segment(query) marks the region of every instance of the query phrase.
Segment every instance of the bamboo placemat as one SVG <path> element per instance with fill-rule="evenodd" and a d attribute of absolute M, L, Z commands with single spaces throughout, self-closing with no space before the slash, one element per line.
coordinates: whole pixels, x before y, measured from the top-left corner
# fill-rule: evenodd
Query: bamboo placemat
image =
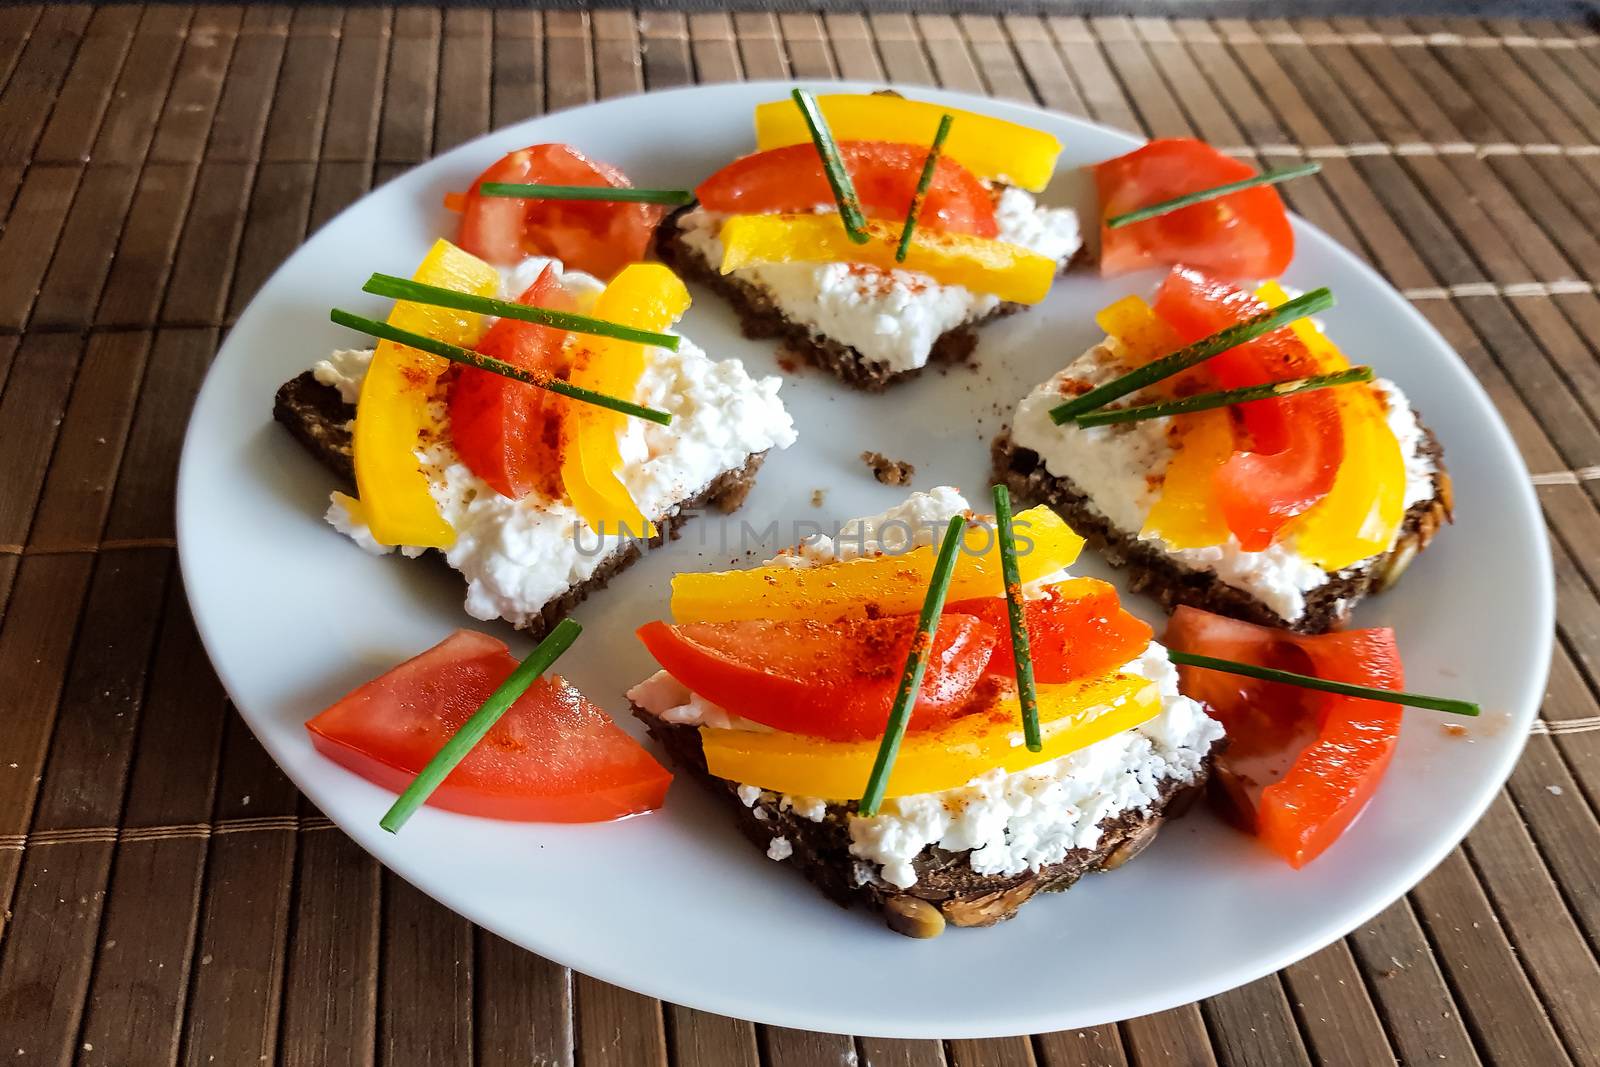
<path fill-rule="evenodd" d="M 1600 1063 L 1600 704 L 1600 239 L 1600 38 L 1581 24 L 1377 19 L 1226 21 L 963 15 L 584 13 L 324 7 L 0 7 L 0 839 L 0 1063 L 223 1064 L 935 1065 L 1500 1063 L 1535 1066 Z M 1324 173 L 1284 189 L 1293 206 L 1389 277 L 1462 353 L 1497 402 L 1533 471 L 1552 535 L 1559 587 L 1558 642 L 1544 715 L 1511 782 L 1463 847 L 1408 896 L 1345 939 L 1285 971 L 1202 1003 L 1107 1027 L 1002 1041 L 890 1042 L 759 1027 L 645 999 L 572 973 L 487 935 L 386 874 L 300 799 L 229 709 L 190 624 L 174 562 L 172 487 L 187 409 L 221 335 L 267 274 L 315 226 L 386 177 L 490 127 L 592 99 L 689 82 L 793 75 L 938 84 L 1035 102 L 1149 135 L 1195 134 L 1263 164 L 1310 156 Z"/>

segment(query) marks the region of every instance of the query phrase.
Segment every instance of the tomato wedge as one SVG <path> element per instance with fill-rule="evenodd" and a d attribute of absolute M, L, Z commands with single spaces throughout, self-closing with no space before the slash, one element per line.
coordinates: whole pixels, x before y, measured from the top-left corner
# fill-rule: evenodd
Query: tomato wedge
<path fill-rule="evenodd" d="M 1345 451 L 1338 399 L 1327 389 L 1238 405 L 1232 409 L 1250 436 L 1250 449 L 1235 452 L 1213 475 L 1217 501 L 1228 526 L 1246 551 L 1260 551 L 1270 546 L 1288 522 L 1322 500 L 1332 487 Z M 1154 309 L 1188 344 L 1269 309 L 1252 294 L 1183 268 L 1172 270 L 1159 291 Z M 1317 374 L 1317 362 L 1290 328 L 1282 328 L 1210 359 L 1204 366 L 1220 388 L 1233 388 Z"/>
<path fill-rule="evenodd" d="M 712 175 L 695 190 L 704 209 L 732 214 L 803 213 L 835 201 L 816 148 L 808 142 L 745 155 Z M 843 141 L 837 146 L 867 216 L 900 221 L 906 217 L 929 149 L 924 146 L 881 141 Z M 971 172 L 950 158 L 941 155 L 918 217 L 921 225 L 944 231 L 994 237 L 999 233 L 992 196 Z"/>
<path fill-rule="evenodd" d="M 629 179 L 617 168 L 588 158 L 566 144 L 540 144 L 512 152 L 485 170 L 474 182 L 464 199 L 456 244 L 489 262 L 504 266 L 515 265 L 531 253 L 560 258 L 566 266 L 609 280 L 625 266 L 644 258 L 655 227 L 664 211 L 659 205 L 586 201 L 539 200 L 481 196 L 478 189 L 486 182 L 631 187 Z"/>
<path fill-rule="evenodd" d="M 1280 194 L 1271 186 L 1258 186 L 1111 230 L 1102 226 L 1101 273 L 1105 277 L 1153 266 L 1184 264 L 1234 279 L 1258 279 L 1280 275 L 1293 257 L 1294 237 Z M 1254 169 L 1221 153 L 1204 142 L 1186 138 L 1157 139 L 1132 152 L 1093 166 L 1103 219 L 1255 175 Z"/>
<path fill-rule="evenodd" d="M 1153 635 L 1151 627 L 1121 608 L 1117 591 L 1109 583 L 1083 577 L 1056 584 L 1046 597 L 1025 601 L 1025 617 L 1036 682 L 1060 683 L 1103 675 L 1133 660 L 1144 650 Z M 996 632 L 996 644 L 984 671 L 1015 678 L 1015 661 L 1006 600 L 996 597 L 963 601 L 947 606 L 946 613 L 968 614 L 983 620 Z"/>
<path fill-rule="evenodd" d="M 589 822 L 610 820 L 661 806 L 672 775 L 602 711 L 561 678 L 548 675 L 534 683 L 428 799 L 430 805 L 467 814 L 514 821 Z M 401 792 L 450 737 L 518 665 L 504 643 L 484 634 L 463 630 L 351 692 L 305 724 L 318 751 L 387 790 Z"/>
<path fill-rule="evenodd" d="M 449 396 L 449 421 L 453 442 L 464 463 L 501 495 L 517 500 L 535 491 L 546 499 L 561 499 L 559 416 L 550 393 L 487 371 L 464 367 L 459 370 Z M 502 317 L 480 338 L 476 351 L 520 368 L 559 377 L 565 369 L 566 331 Z M 574 304 L 548 265 L 518 299 L 522 304 L 570 311 Z"/>
<path fill-rule="evenodd" d="M 1372 797 L 1392 757 L 1401 725 L 1401 708 L 1394 704 L 1318 692 L 1185 666 L 1180 668 L 1182 692 L 1206 703 L 1225 726 L 1230 743 L 1217 762 L 1217 779 L 1226 791 L 1231 813 L 1295 868 L 1301 868 L 1326 850 L 1346 829 Z M 1403 687 L 1403 669 L 1391 629 L 1384 628 L 1305 636 L 1242 622 L 1182 606 L 1172 615 L 1164 640 L 1172 649 L 1282 669 L 1329 679 L 1391 689 Z"/>
<path fill-rule="evenodd" d="M 897 616 L 826 623 L 810 620 L 683 624 L 647 623 L 636 633 L 664 669 L 695 693 L 732 713 L 779 730 L 837 741 L 881 737 L 916 629 L 916 618 Z M 911 730 L 938 726 L 964 708 L 989 659 L 997 638 L 991 626 L 971 616 L 950 616 L 937 627 L 928 665 L 913 711 Z"/>

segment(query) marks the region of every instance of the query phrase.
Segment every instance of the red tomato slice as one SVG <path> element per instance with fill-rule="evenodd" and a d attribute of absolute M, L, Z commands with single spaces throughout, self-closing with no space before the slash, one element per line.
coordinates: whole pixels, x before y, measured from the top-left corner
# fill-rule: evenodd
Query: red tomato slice
<path fill-rule="evenodd" d="M 1266 278 L 1280 275 L 1293 257 L 1294 237 L 1282 199 L 1272 186 L 1258 186 L 1112 230 L 1102 226 L 1101 274 L 1109 276 L 1153 266 L 1184 264 L 1230 278 Z M 1196 139 L 1175 138 L 1155 140 L 1132 152 L 1093 166 L 1103 219 L 1255 175 L 1256 171 Z"/>
<path fill-rule="evenodd" d="M 485 371 L 464 367 L 458 371 L 449 396 L 450 433 L 458 453 L 469 468 L 502 495 L 517 500 L 535 491 L 548 500 L 562 498 L 559 447 L 560 424 L 551 395 L 543 390 Z M 480 339 L 476 351 L 523 369 L 558 376 L 565 370 L 566 331 L 501 317 Z M 568 311 L 574 305 L 548 265 L 517 301 L 523 304 Z"/>
<path fill-rule="evenodd" d="M 559 677 L 548 676 L 535 682 L 430 796 L 429 805 L 478 816 L 517 821 L 578 822 L 604 821 L 660 807 L 672 775 L 607 715 Z M 306 724 L 319 752 L 391 792 L 402 791 L 458 728 L 513 671 L 518 663 L 501 640 L 465 629 L 346 695 Z"/>
<path fill-rule="evenodd" d="M 842 741 L 881 737 L 916 627 L 916 620 L 906 615 L 880 619 L 824 623 L 812 621 L 753 621 L 672 625 L 657 620 L 640 627 L 637 635 L 665 670 L 695 693 L 732 713 L 779 730 Z M 909 729 L 923 729 L 939 725 L 963 709 L 993 650 L 996 634 L 986 623 L 967 615 L 944 618 L 938 626 Z"/>
<path fill-rule="evenodd" d="M 1323 498 L 1330 491 L 1344 452 L 1342 424 L 1336 399 L 1325 390 L 1237 405 L 1233 411 L 1250 435 L 1251 449 L 1236 453 L 1215 472 L 1216 497 L 1229 527 L 1246 551 L 1259 551 L 1268 547 L 1287 523 Z M 1251 294 L 1191 270 L 1174 269 L 1158 291 L 1154 310 L 1189 344 L 1269 309 Z M 1316 362 L 1290 330 L 1284 327 L 1217 356 L 1203 365 L 1219 388 L 1232 388 L 1317 374 Z"/>
<path fill-rule="evenodd" d="M 707 179 L 695 191 L 702 206 L 712 211 L 742 214 L 809 212 L 819 205 L 834 203 L 834 196 L 815 147 L 808 143 L 755 153 L 736 160 Z M 928 151 L 926 146 L 874 141 L 844 141 L 838 146 L 866 215 L 873 218 L 903 220 L 908 212 Z M 968 169 L 941 155 L 918 217 L 921 224 L 938 230 L 992 237 L 999 234 L 992 195 Z"/>
<path fill-rule="evenodd" d="M 1059 683 L 1101 675 L 1127 664 L 1139 655 L 1152 639 L 1152 627 L 1122 609 L 1116 589 L 1107 583 L 1082 579 L 1093 584 L 1089 595 L 1066 597 L 1053 591 L 1048 597 L 1025 601 L 1025 617 L 1036 682 Z M 999 597 L 961 601 L 947 607 L 946 612 L 969 614 L 984 620 L 996 633 L 996 643 L 985 671 L 1015 678 L 1015 664 L 1007 602 Z"/>
<path fill-rule="evenodd" d="M 1180 668 L 1182 692 L 1206 703 L 1227 728 L 1228 747 L 1218 758 L 1217 773 L 1236 816 L 1296 869 L 1316 858 L 1342 834 L 1372 797 L 1390 761 L 1400 730 L 1401 708 L 1394 704 L 1317 692 L 1184 666 Z M 1283 669 L 1327 679 L 1398 690 L 1403 686 L 1403 667 L 1390 628 L 1306 636 L 1232 620 L 1190 607 L 1179 607 L 1169 622 L 1164 643 L 1177 650 Z"/>
<path fill-rule="evenodd" d="M 642 260 L 663 210 L 659 205 L 584 201 L 531 200 L 481 196 L 478 191 L 484 182 L 630 187 L 632 182 L 617 168 L 588 158 L 566 144 L 542 144 L 512 152 L 483 172 L 465 196 L 456 244 L 495 265 L 513 265 L 532 253 L 560 258 L 566 266 L 609 280 L 626 265 Z"/>

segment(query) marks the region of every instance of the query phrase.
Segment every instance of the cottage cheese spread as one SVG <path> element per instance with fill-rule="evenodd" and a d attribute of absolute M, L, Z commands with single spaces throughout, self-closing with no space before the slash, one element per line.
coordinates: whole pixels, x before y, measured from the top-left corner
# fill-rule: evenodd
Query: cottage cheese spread
<path fill-rule="evenodd" d="M 1177 692 L 1177 673 L 1160 645 L 1152 643 L 1141 657 L 1121 669 L 1157 682 L 1164 710 L 1149 722 L 1059 759 L 1011 775 L 997 769 L 955 790 L 890 799 L 873 817 L 850 816 L 851 852 L 861 860 L 856 875 L 862 882 L 876 877 L 903 890 L 916 883 L 913 860 L 929 845 L 968 853 L 973 869 L 981 874 L 1008 875 L 1061 861 L 1071 849 L 1096 847 L 1102 822 L 1130 808 L 1147 809 L 1165 780 L 1193 781 L 1205 756 L 1224 731 L 1198 704 Z M 804 567 L 874 553 L 888 543 L 895 552 L 903 550 L 902 523 L 917 531 L 912 546 L 931 543 L 932 531 L 969 507 L 957 490 L 943 487 L 913 496 L 888 512 L 845 524 L 838 539 L 814 538 L 780 559 Z M 628 692 L 629 700 L 665 721 L 737 729 L 762 728 L 695 696 L 663 670 Z M 782 795 L 778 802 L 803 818 L 821 822 L 828 808 L 825 799 Z M 747 807 L 774 796 L 753 785 L 738 785 L 738 796 Z"/>
<path fill-rule="evenodd" d="M 670 427 L 629 419 L 618 444 L 624 461 L 621 479 L 644 514 L 657 521 L 676 513 L 681 503 L 699 493 L 722 473 L 742 467 L 751 454 L 789 446 L 797 438 L 792 421 L 778 396 L 780 378 L 752 379 L 739 360 L 715 362 L 685 337 L 676 353 L 653 347 L 633 400 L 673 414 Z M 442 515 L 456 532 L 456 542 L 443 554 L 468 582 L 465 610 L 475 618 L 525 624 L 547 603 L 589 578 L 628 541 L 617 533 L 596 534 L 568 503 L 529 498 L 514 501 L 498 494 L 463 464 L 444 434 L 417 451 Z M 370 552 L 388 552 L 350 512 L 347 497 L 335 493 L 326 520 Z M 318 378 L 357 395 L 367 361 L 335 356 Z M 596 291 L 574 272 L 564 276 L 574 289 Z M 447 416 L 442 399 L 434 401 L 435 418 L 442 422 Z M 400 545 L 403 554 L 417 556 L 423 549 Z"/>
<path fill-rule="evenodd" d="M 1159 494 L 1159 475 L 1167 468 L 1175 450 L 1167 435 L 1169 418 L 1083 428 L 1052 423 L 1048 411 L 1061 401 L 1067 380 L 1099 384 L 1126 371 L 1118 345 L 1109 338 L 1029 393 L 1019 405 L 1011 430 L 1015 445 L 1036 452 L 1050 474 L 1070 479 L 1113 526 L 1122 531 L 1140 531 Z M 1194 569 L 1211 571 L 1228 584 L 1247 591 L 1290 623 L 1304 615 L 1306 595 L 1337 577 L 1296 553 L 1292 536 L 1260 552 L 1246 552 L 1232 536 L 1224 545 L 1190 549 L 1162 548 L 1173 559 Z M 1405 508 L 1434 496 L 1435 463 L 1423 452 L 1423 431 L 1402 392 L 1392 381 L 1374 382 L 1388 408 L 1388 422 L 1400 445 L 1406 470 Z"/>
<path fill-rule="evenodd" d="M 925 366 L 935 340 L 946 331 L 989 314 L 1000 304 L 996 297 L 940 283 L 920 273 L 841 263 L 782 263 L 739 269 L 732 276 L 759 286 L 789 320 L 807 325 L 814 334 L 857 349 L 866 361 L 900 371 Z M 1001 194 L 996 209 L 1000 240 L 1026 247 L 1064 264 L 1082 245 L 1077 213 L 1068 208 L 1042 208 L 1028 192 L 1008 187 Z M 725 215 L 696 209 L 680 220 L 685 242 L 715 266 L 723 257 L 718 237 Z"/>

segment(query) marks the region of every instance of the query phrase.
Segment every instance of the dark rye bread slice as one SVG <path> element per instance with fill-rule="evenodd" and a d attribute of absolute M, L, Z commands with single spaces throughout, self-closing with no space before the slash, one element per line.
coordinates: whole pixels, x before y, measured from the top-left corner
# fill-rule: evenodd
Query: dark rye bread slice
<path fill-rule="evenodd" d="M 1153 596 L 1169 613 L 1181 603 L 1262 625 L 1321 634 L 1345 624 L 1353 607 L 1364 597 L 1390 587 L 1453 514 L 1452 482 L 1442 463 L 1442 450 L 1433 432 L 1424 426 L 1422 452 L 1435 463 L 1434 495 L 1409 507 L 1392 550 L 1337 573 L 1328 583 L 1306 594 L 1306 610 L 1300 619 L 1290 622 L 1251 594 L 1221 580 L 1212 572 L 1194 569 L 1172 559 L 1153 544 L 1114 526 L 1070 479 L 1049 473 L 1036 452 L 1013 445 L 1009 430 L 996 437 L 992 449 L 995 477 L 1005 483 L 1013 496 L 1028 504 L 1047 504 L 1111 563 L 1128 571 L 1130 589 Z"/>
<path fill-rule="evenodd" d="M 1086 873 L 1116 869 L 1144 849 L 1155 837 L 1163 821 L 1183 815 L 1204 790 L 1213 759 L 1224 742 L 1216 742 L 1193 782 L 1165 779 L 1148 810 L 1130 809 L 1101 822 L 1101 842 L 1093 849 L 1074 849 L 1058 862 L 1034 871 L 1005 876 L 982 875 L 972 870 L 966 852 L 950 852 L 930 845 L 914 862 L 918 882 L 904 891 L 878 878 L 872 865 L 857 860 L 849 851 L 848 819 L 856 804 L 831 805 L 819 823 L 785 810 L 769 792 L 748 807 L 739 797 L 736 784 L 709 774 L 697 726 L 668 723 L 634 704 L 633 713 L 681 770 L 687 771 L 717 797 L 724 799 L 742 834 L 764 853 L 774 837 L 785 837 L 794 851 L 782 863 L 793 866 L 832 900 L 846 907 L 859 902 L 883 914 L 891 928 L 918 936 L 932 936 L 944 922 L 957 926 L 989 926 L 1009 918 L 1036 893 L 1064 891 Z M 857 877 L 858 870 L 872 873 L 865 881 Z M 938 910 L 939 918 L 926 914 L 929 906 Z"/>
<path fill-rule="evenodd" d="M 349 425 L 355 414 L 355 407 L 344 402 L 335 388 L 317 381 L 309 370 L 281 386 L 275 397 L 274 418 L 350 489 L 354 488 L 354 472 Z M 656 522 L 657 534 L 647 544 L 652 548 L 679 536 L 684 521 L 710 506 L 726 514 L 738 510 L 747 496 L 765 456 L 764 452 L 750 455 L 743 467 L 723 473 L 692 498 L 681 503 L 674 513 Z M 539 615 L 520 628 L 538 638 L 571 612 L 581 602 L 642 556 L 643 550 L 638 540 L 631 540 L 604 561 L 590 577 L 543 606 Z"/>
<path fill-rule="evenodd" d="M 961 363 L 970 357 L 978 341 L 977 328 L 987 322 L 1025 309 L 1025 305 L 1004 301 L 985 316 L 950 329 L 935 339 L 926 366 L 895 372 L 883 364 L 868 361 L 858 349 L 813 333 L 809 326 L 789 320 L 760 287 L 731 275 L 725 275 L 684 240 L 680 219 L 699 205 L 691 204 L 677 210 L 663 220 L 656 232 L 656 254 L 682 277 L 699 282 L 726 298 L 739 316 L 744 337 L 755 339 L 775 337 L 784 339 L 789 350 L 812 365 L 828 371 L 852 386 L 875 392 L 917 376 L 930 365 Z M 1082 253 L 1082 249 L 1061 268 L 1065 271 Z"/>

